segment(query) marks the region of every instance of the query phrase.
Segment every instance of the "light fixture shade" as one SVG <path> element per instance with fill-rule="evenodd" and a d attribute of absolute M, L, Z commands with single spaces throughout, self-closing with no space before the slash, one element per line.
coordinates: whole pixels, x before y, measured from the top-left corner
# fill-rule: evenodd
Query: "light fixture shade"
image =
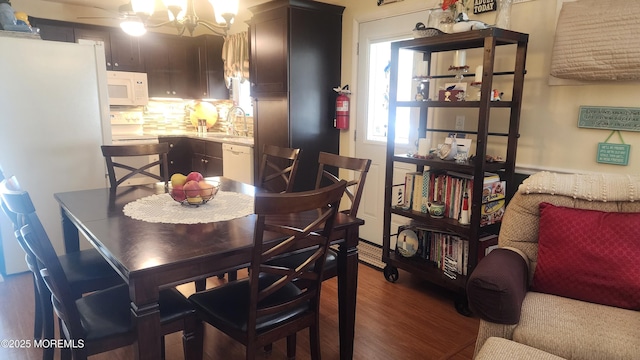
<path fill-rule="evenodd" d="M 238 14 L 239 0 L 209 0 L 209 1 L 214 9 L 215 17 L 216 22 L 220 24 L 225 24 L 229 25 L 233 23 L 233 18 Z M 228 19 L 228 24 L 226 23 Z"/>
<path fill-rule="evenodd" d="M 171 9 L 179 9 L 177 17 L 178 22 L 185 18 L 187 7 L 187 0 L 163 0 L 163 4 L 167 7 L 169 20 L 174 21 L 176 18 L 174 13 Z"/>
<path fill-rule="evenodd" d="M 140 36 L 145 34 L 147 30 L 146 29 L 144 25 L 141 21 L 125 20 L 120 23 L 120 26 L 124 32 L 131 36 Z"/>
<path fill-rule="evenodd" d="M 155 9 L 155 0 L 131 0 L 131 4 L 132 10 L 135 13 L 143 13 L 148 15 L 152 15 Z"/>

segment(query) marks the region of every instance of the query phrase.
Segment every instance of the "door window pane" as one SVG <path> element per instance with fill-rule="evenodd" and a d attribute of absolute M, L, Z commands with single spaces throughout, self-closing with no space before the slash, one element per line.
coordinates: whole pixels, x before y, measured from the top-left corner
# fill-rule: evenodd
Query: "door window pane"
<path fill-rule="evenodd" d="M 367 130 L 367 140 L 374 141 L 386 142 L 387 137 L 389 93 L 390 47 L 391 41 L 372 43 L 369 50 L 369 94 Z M 401 50 L 399 55 L 398 92 L 398 100 L 410 101 L 412 86 L 411 81 L 413 72 L 414 60 L 412 51 Z M 396 144 L 408 144 L 410 127 L 410 108 L 398 108 L 396 115 Z"/>

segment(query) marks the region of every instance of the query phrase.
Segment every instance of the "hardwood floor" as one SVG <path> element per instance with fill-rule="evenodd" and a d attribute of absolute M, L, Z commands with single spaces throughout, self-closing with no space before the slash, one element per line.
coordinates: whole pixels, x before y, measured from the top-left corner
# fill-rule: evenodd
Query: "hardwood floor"
<path fill-rule="evenodd" d="M 454 308 L 452 294 L 400 270 L 400 279 L 394 284 L 387 282 L 381 271 L 361 264 L 359 268 L 358 299 L 356 319 L 354 360 L 380 360 L 443 359 L 460 360 L 472 358 L 479 320 L 459 315 Z M 30 273 L 10 276 L 0 283 L 0 340 L 10 339 L 19 340 L 31 339 L 33 323 L 33 293 Z M 321 326 L 322 359 L 339 359 L 338 342 L 337 287 L 335 278 L 325 282 L 322 287 Z M 206 324 L 204 352 L 206 360 L 221 359 L 244 359 L 244 347 Z M 0 350 L 0 359 L 8 360 L 41 359 L 41 349 L 13 349 L 2 346 Z M 166 360 L 183 359 L 181 334 L 177 333 L 166 337 Z M 133 358 L 131 346 L 91 357 L 92 360 L 127 360 Z M 297 359 L 309 359 L 308 331 L 298 333 L 297 350 Z M 273 353 L 268 359 L 286 359 L 286 341 L 282 340 L 275 343 Z M 187 295 L 194 291 L 192 283 L 179 287 Z M 215 278 L 209 278 L 208 287 L 214 286 L 221 281 Z M 57 351 L 55 359 L 60 359 Z"/>

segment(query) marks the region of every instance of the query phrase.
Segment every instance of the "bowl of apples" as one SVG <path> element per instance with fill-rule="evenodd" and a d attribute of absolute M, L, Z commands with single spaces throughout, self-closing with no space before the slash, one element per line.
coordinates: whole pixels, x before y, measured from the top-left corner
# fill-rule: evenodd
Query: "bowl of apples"
<path fill-rule="evenodd" d="M 201 173 L 197 172 L 191 172 L 187 175 L 176 173 L 171 176 L 169 187 L 169 193 L 174 200 L 186 206 L 199 206 L 205 204 L 214 197 L 218 190 L 218 188 L 213 184 L 205 180 Z"/>

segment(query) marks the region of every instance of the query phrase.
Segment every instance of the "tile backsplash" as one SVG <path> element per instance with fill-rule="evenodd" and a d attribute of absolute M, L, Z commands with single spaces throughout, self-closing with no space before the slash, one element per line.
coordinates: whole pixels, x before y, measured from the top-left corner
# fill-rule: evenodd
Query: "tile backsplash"
<path fill-rule="evenodd" d="M 144 109 L 144 133 L 149 134 L 182 134 L 192 132 L 196 132 L 197 119 L 190 119 L 197 101 L 191 100 L 151 100 Z M 210 132 L 219 132 L 226 133 L 230 125 L 227 121 L 227 115 L 228 111 L 234 104 L 231 100 L 210 101 L 216 108 L 218 113 L 218 118 L 214 125 L 207 130 Z M 247 123 L 250 137 L 253 137 L 253 119 L 247 116 Z"/>

